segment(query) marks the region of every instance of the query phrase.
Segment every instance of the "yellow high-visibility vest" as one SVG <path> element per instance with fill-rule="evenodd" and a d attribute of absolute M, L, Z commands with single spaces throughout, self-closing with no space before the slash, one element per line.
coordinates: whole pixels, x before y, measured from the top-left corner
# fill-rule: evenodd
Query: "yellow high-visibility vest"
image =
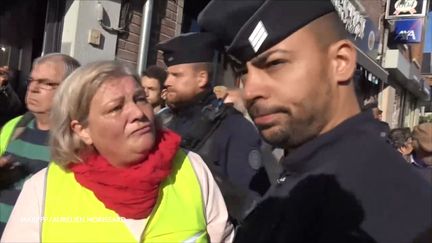
<path fill-rule="evenodd" d="M 67 172 L 55 163 L 51 163 L 47 172 L 45 190 L 45 198 L 42 221 L 41 236 L 41 242 L 138 242 L 117 213 L 105 207 L 95 196 L 93 192 L 83 187 L 76 181 L 72 172 Z M 171 174 L 161 185 L 158 200 L 151 214 L 147 219 L 147 224 L 139 242 L 209 242 L 206 224 L 205 210 L 199 181 L 191 164 L 185 152 L 179 149 L 175 157 Z"/>
<path fill-rule="evenodd" d="M 1 129 L 0 134 L 0 157 L 6 150 L 8 145 L 14 130 L 19 121 L 21 120 L 22 116 L 20 116 L 13 118 L 14 119 L 8 121 Z"/>

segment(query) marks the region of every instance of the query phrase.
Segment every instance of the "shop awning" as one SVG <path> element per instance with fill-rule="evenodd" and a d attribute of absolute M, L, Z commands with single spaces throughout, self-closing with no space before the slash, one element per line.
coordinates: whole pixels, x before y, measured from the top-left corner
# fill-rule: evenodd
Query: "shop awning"
<path fill-rule="evenodd" d="M 387 82 L 389 73 L 382 67 L 373 60 L 361 50 L 356 46 L 357 52 L 357 63 L 374 75 L 383 82 Z"/>
<path fill-rule="evenodd" d="M 394 80 L 400 85 L 405 88 L 410 92 L 417 97 L 422 100 L 430 100 L 430 91 L 425 85 L 426 82 L 422 76 L 419 69 L 405 57 L 402 54 L 398 49 L 388 49 L 385 58 L 384 67 L 389 71 L 391 84 Z"/>

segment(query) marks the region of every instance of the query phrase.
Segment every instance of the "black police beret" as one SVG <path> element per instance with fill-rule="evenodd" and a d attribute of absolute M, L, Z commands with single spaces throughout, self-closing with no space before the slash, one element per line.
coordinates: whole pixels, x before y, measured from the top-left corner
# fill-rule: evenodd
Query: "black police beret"
<path fill-rule="evenodd" d="M 163 53 L 164 62 L 168 67 L 173 65 L 189 63 L 212 62 L 215 55 L 215 51 L 223 49 L 221 43 L 215 35 L 211 33 L 205 33 L 195 32 L 193 33 L 188 33 L 177 36 L 157 45 L 157 49 L 160 49 Z"/>
<path fill-rule="evenodd" d="M 239 62 L 244 63 L 273 46 L 312 21 L 322 16 L 335 10 L 334 6 L 330 0 L 250 0 L 246 1 L 236 0 L 212 0 L 203 10 L 199 15 L 198 20 L 199 25 L 206 31 L 211 32 L 218 36 L 224 43 L 227 48 L 227 52 Z"/>

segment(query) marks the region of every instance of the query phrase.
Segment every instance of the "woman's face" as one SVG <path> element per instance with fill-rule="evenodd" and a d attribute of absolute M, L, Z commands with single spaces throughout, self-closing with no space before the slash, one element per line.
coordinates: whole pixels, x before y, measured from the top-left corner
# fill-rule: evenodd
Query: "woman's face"
<path fill-rule="evenodd" d="M 90 104 L 88 119 L 88 126 L 82 129 L 80 137 L 86 144 L 94 146 L 98 153 L 105 157 L 110 163 L 117 167 L 126 167 L 137 163 L 145 159 L 155 144 L 156 136 L 156 131 L 152 106 L 147 101 L 145 93 L 142 87 L 130 75 L 125 77 L 113 78 L 104 82 L 95 94 Z"/>

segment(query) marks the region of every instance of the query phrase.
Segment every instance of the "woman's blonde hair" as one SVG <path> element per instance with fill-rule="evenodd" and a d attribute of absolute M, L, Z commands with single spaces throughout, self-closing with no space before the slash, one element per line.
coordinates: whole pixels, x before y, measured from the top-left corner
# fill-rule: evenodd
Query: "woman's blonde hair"
<path fill-rule="evenodd" d="M 71 124 L 72 120 L 76 120 L 84 127 L 88 125 L 88 119 L 90 104 L 95 94 L 104 82 L 113 78 L 118 78 L 126 76 L 131 76 L 140 86 L 140 79 L 133 69 L 126 65 L 115 61 L 99 61 L 81 67 L 76 70 L 62 82 L 54 97 L 54 105 L 51 112 L 51 116 L 50 143 L 52 159 L 57 163 L 62 166 L 72 163 L 82 162 L 82 154 L 93 151 L 92 146 L 86 145 L 72 129 Z"/>

